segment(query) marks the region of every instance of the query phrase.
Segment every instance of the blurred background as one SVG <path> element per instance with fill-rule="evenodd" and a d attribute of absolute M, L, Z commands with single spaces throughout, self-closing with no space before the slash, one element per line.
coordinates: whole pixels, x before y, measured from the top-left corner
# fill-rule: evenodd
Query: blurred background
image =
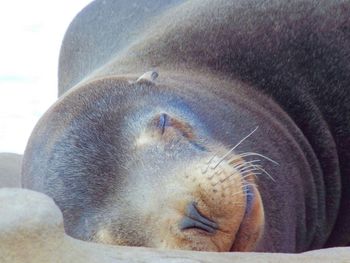
<path fill-rule="evenodd" d="M 92 0 L 62 0 L 58 1 L 36 0 L 12 0 L 0 2 L 0 127 L 0 152 L 6 152 L 23 153 L 29 136 L 37 121 L 48 108 L 53 104 L 57 97 L 57 76 L 59 49 L 65 32 L 70 22 L 79 11 Z"/>

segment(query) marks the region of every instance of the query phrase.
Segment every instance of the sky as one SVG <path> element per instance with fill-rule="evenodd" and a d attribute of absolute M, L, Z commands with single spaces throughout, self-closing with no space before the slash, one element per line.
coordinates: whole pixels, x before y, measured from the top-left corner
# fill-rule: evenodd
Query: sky
<path fill-rule="evenodd" d="M 12 0 L 0 2 L 0 31 L 1 35 L 0 42 L 0 152 L 6 152 L 23 153 L 30 134 L 36 123 L 43 114 L 57 99 L 57 77 L 59 49 L 65 32 L 69 24 L 77 13 L 92 0 L 62 0 L 58 1 L 36 0 Z"/>

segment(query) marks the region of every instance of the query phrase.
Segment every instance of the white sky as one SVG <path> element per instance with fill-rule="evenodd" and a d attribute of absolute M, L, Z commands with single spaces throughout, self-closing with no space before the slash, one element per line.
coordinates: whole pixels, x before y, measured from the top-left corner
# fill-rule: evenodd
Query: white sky
<path fill-rule="evenodd" d="M 35 124 L 41 116 L 56 99 L 57 95 L 57 73 L 59 49 L 66 29 L 73 18 L 83 8 L 92 0 L 61 0 L 57 1 L 39 0 L 0 0 L 0 7 L 0 132 L 0 152 L 10 152 L 23 153 L 29 136 Z"/>

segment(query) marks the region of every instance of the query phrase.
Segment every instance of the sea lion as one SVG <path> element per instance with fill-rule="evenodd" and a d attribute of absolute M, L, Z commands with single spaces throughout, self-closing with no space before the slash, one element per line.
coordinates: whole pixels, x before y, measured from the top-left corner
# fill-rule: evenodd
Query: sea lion
<path fill-rule="evenodd" d="M 21 185 L 21 178 L 20 180 L 21 172 L 21 167 L 22 155 L 17 154 L 13 153 L 0 153 L 0 188 L 5 187 L 20 187 Z"/>
<path fill-rule="evenodd" d="M 137 0 L 132 4 L 128 1 L 96 1 L 89 5 L 74 19 L 65 36 L 61 50 L 59 74 L 59 99 L 44 115 L 32 133 L 25 152 L 22 173 L 23 187 L 43 192 L 51 196 L 62 210 L 67 233 L 76 238 L 111 244 L 219 251 L 299 252 L 330 246 L 342 246 L 350 243 L 350 152 L 350 42 L 349 1 L 259 1 L 255 0 L 215 1 L 204 0 L 152 1 Z"/>

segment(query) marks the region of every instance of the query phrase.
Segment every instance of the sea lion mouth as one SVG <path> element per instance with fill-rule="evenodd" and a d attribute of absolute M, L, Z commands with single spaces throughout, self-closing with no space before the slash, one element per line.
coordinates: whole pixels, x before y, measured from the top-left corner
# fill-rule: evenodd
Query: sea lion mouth
<path fill-rule="evenodd" d="M 207 218 L 199 212 L 195 202 L 190 202 L 187 207 L 185 216 L 180 222 L 180 229 L 183 231 L 187 229 L 199 229 L 204 231 L 210 234 L 215 234 L 215 233 L 218 228 L 218 224 L 215 222 Z"/>

